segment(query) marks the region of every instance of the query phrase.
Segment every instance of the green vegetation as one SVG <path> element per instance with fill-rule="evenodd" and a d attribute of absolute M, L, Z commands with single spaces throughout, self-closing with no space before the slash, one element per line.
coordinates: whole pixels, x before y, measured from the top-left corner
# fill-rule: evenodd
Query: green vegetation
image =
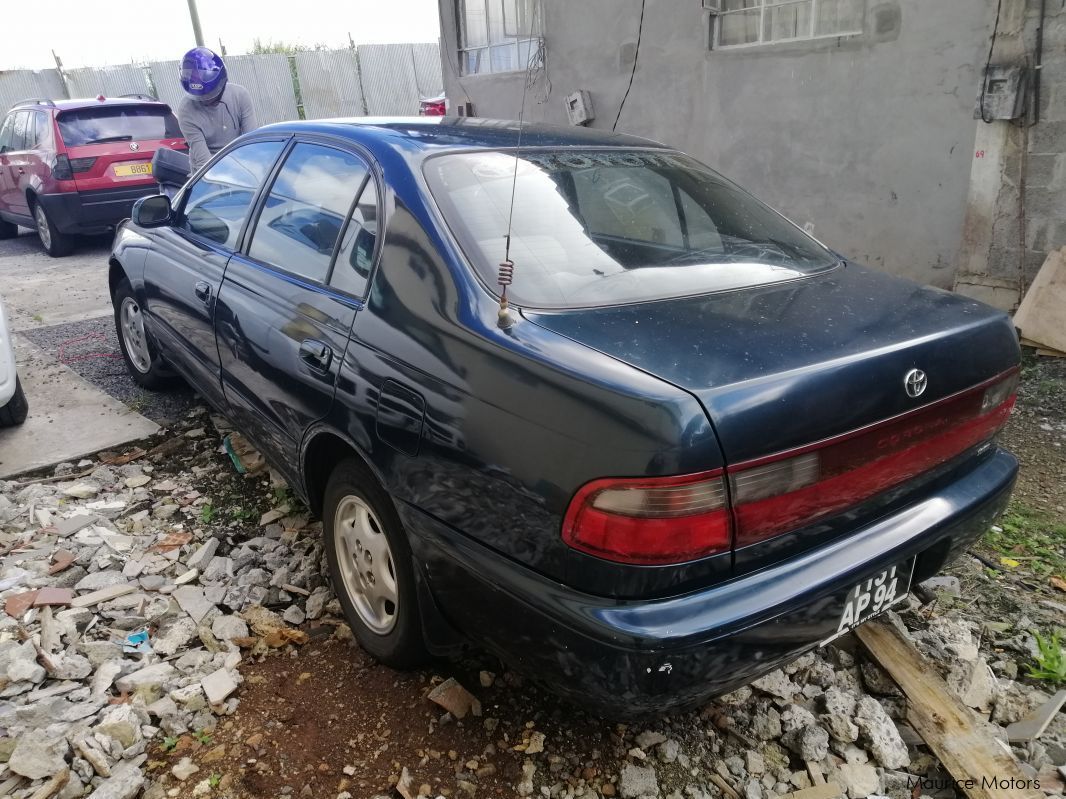
<path fill-rule="evenodd" d="M 160 748 L 165 752 L 171 752 L 176 748 L 179 739 L 176 737 L 168 736 L 163 739 Z"/>
<path fill-rule="evenodd" d="M 211 503 L 207 503 L 201 507 L 200 518 L 202 523 L 206 524 L 210 524 L 217 514 L 217 511 Z"/>
<path fill-rule="evenodd" d="M 1038 654 L 1034 659 L 1034 665 L 1030 666 L 1028 674 L 1033 678 L 1050 682 L 1057 685 L 1066 683 L 1066 652 L 1061 645 L 1058 632 L 1053 632 L 1048 638 L 1044 638 L 1039 632 L 1034 630 L 1033 634 L 1039 650 Z"/>
<path fill-rule="evenodd" d="M 212 741 L 212 737 L 208 731 L 200 730 L 195 732 L 193 737 L 202 745 L 209 745 Z"/>
<path fill-rule="evenodd" d="M 209 785 L 212 789 L 218 787 L 221 782 L 222 774 L 214 773 L 209 776 L 208 781 Z"/>
<path fill-rule="evenodd" d="M 1045 513 L 1014 502 L 997 526 L 1000 530 L 992 530 L 985 536 L 985 543 L 1000 555 L 1020 561 L 1026 569 L 1040 575 L 1066 575 L 1066 525 L 1053 519 Z"/>

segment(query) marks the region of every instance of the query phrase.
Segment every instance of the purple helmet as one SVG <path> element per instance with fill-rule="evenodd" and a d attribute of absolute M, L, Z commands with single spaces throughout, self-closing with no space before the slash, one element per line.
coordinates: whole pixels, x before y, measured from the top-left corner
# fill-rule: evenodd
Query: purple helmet
<path fill-rule="evenodd" d="M 221 57 L 206 47 L 197 47 L 188 51 L 182 59 L 179 72 L 181 85 L 186 92 L 202 102 L 209 102 L 221 96 L 227 82 L 227 73 L 225 65 Z"/>

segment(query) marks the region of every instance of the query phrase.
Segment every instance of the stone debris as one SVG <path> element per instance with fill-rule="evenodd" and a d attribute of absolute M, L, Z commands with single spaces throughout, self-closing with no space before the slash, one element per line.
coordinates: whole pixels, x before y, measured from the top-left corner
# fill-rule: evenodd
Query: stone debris
<path fill-rule="evenodd" d="M 468 713 L 476 716 L 481 716 L 482 710 L 480 701 L 468 691 L 454 678 L 449 678 L 429 692 L 427 698 L 442 707 L 456 718 L 463 719 Z"/>
<path fill-rule="evenodd" d="M 220 501 L 206 492 L 233 466 L 216 452 L 217 442 L 198 434 L 181 449 L 113 466 L 90 461 L 57 467 L 54 480 L 0 482 L 0 621 L 0 795 L 17 799 L 62 798 L 133 799 L 152 787 L 148 757 L 162 737 L 213 729 L 219 714 L 232 714 L 239 701 L 241 644 L 278 648 L 305 642 L 308 634 L 291 626 L 335 612 L 336 603 L 324 575 L 320 526 L 294 517 L 291 500 L 270 494 L 265 473 L 256 479 L 264 486 L 253 512 L 206 512 L 203 506 Z M 179 795 L 212 794 L 216 786 L 203 778 L 201 758 L 179 760 L 163 777 L 172 785 L 187 780 Z M 266 609 L 267 605 L 285 610 L 284 618 Z M 254 523 L 263 515 L 271 520 L 268 527 Z M 61 478 L 76 470 L 77 480 Z"/>

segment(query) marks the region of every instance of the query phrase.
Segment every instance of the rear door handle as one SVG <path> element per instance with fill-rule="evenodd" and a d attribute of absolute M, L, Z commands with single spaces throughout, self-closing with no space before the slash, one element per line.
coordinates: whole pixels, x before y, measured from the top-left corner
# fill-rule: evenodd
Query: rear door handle
<path fill-rule="evenodd" d="M 194 287 L 194 291 L 197 297 L 204 302 L 209 302 L 211 295 L 211 285 L 205 281 L 198 281 Z"/>
<path fill-rule="evenodd" d="M 312 339 L 308 339 L 301 342 L 299 350 L 299 356 L 302 361 L 314 370 L 324 373 L 328 371 L 332 360 L 332 349 L 322 341 Z"/>

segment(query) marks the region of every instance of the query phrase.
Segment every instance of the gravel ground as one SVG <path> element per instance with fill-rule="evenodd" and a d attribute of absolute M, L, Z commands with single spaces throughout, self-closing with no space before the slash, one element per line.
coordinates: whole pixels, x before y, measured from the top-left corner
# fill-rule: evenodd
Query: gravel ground
<path fill-rule="evenodd" d="M 109 316 L 23 331 L 20 334 L 94 385 L 160 425 L 171 425 L 184 416 L 197 402 L 196 394 L 185 384 L 179 381 L 169 390 L 162 392 L 146 391 L 135 384 L 129 376 L 119 350 L 113 319 Z"/>

